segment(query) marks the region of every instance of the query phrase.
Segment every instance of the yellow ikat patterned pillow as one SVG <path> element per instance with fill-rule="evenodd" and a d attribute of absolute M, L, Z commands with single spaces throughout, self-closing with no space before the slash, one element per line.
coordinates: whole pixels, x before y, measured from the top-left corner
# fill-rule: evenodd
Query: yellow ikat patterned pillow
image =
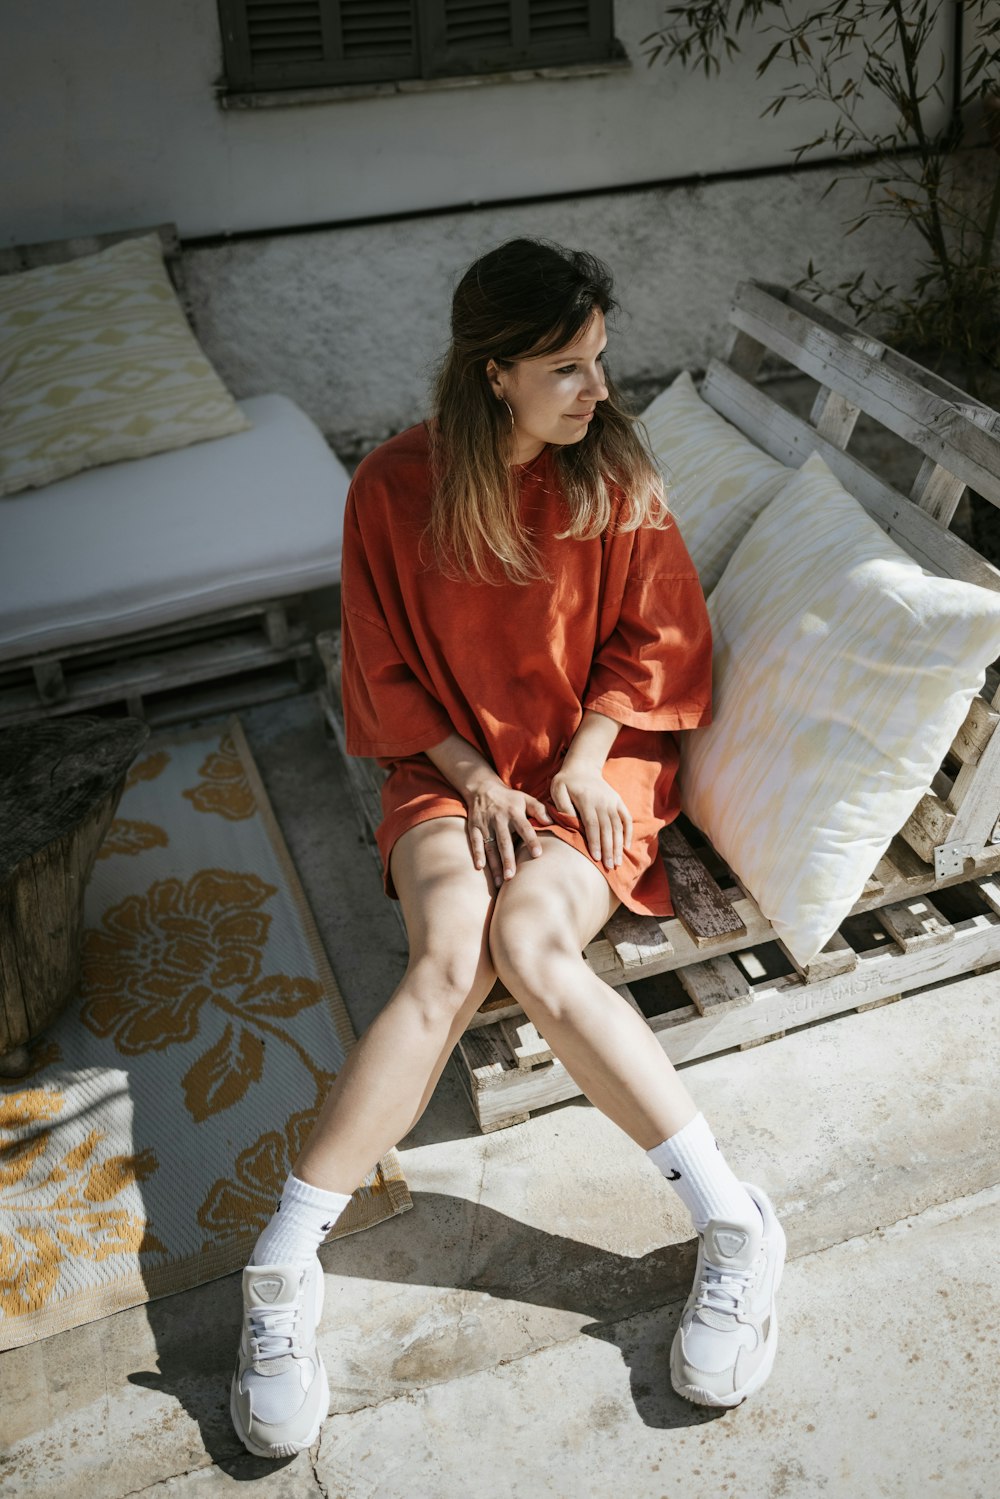
<path fill-rule="evenodd" d="M 249 424 L 198 345 L 167 276 L 156 234 L 123 241 L 101 252 L 56 265 L 0 277 L 0 496 L 43 485 L 90 467 L 145 455 L 245 430 Z"/>
<path fill-rule="evenodd" d="M 927 789 L 1000 648 L 1000 592 L 927 573 L 887 536 L 842 487 L 818 454 L 813 454 L 750 528 L 709 600 L 715 643 L 713 724 L 682 736 L 681 789 L 684 809 L 726 859 L 798 961 L 807 963 L 825 945 L 861 894 L 866 880 Z"/>
<path fill-rule="evenodd" d="M 664 477 L 669 502 L 706 593 L 716 585 L 732 552 L 757 515 L 770 501 L 794 471 L 766 454 L 702 400 L 689 373 L 683 370 L 641 415 L 655 457 Z"/>

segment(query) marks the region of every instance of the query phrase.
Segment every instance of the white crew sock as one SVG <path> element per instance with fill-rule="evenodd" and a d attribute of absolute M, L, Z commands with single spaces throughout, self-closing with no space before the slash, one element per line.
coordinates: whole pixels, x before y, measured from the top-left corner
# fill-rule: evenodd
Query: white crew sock
<path fill-rule="evenodd" d="M 277 1209 L 255 1244 L 250 1261 L 253 1265 L 297 1264 L 305 1268 L 350 1201 L 350 1195 L 324 1191 L 302 1181 L 290 1173 L 285 1183 Z"/>
<path fill-rule="evenodd" d="M 762 1222 L 760 1212 L 750 1195 L 728 1166 L 704 1116 L 699 1112 L 689 1123 L 667 1140 L 647 1151 L 649 1157 L 671 1183 L 691 1214 L 696 1231 L 701 1234 L 713 1218 L 754 1226 Z"/>

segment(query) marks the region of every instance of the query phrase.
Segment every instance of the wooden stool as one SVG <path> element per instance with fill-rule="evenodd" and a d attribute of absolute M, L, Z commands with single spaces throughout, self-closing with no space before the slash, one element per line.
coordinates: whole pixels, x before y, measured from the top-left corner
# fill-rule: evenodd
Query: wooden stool
<path fill-rule="evenodd" d="M 127 770 L 149 735 L 149 726 L 139 720 L 78 717 L 44 719 L 0 730 L 0 1076 L 20 1076 L 28 1069 L 27 1043 L 51 1024 L 72 998 L 78 986 L 85 889 L 101 843 L 112 820 L 124 787 Z"/>

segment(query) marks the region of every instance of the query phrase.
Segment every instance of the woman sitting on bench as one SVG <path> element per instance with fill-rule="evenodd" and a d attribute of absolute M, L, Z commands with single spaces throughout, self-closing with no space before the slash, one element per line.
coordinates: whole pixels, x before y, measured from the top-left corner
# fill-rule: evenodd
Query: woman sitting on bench
<path fill-rule="evenodd" d="M 387 892 L 400 900 L 409 938 L 409 963 L 401 984 L 345 1061 L 244 1275 L 244 1326 L 230 1409 L 241 1440 L 256 1455 L 282 1457 L 313 1444 L 328 1407 L 327 1384 L 315 1337 L 324 1280 L 316 1251 L 366 1174 L 416 1125 L 460 1035 L 499 977 L 587 1097 L 649 1154 L 689 1208 L 700 1242 L 695 1282 L 673 1342 L 670 1373 L 677 1393 L 703 1405 L 735 1406 L 766 1380 L 778 1335 L 773 1302 L 784 1260 L 784 1233 L 764 1192 L 737 1179 L 653 1033 L 624 998 L 595 976 L 580 954 L 618 906 L 662 917 L 672 913 L 657 833 L 678 814 L 676 731 L 696 728 L 710 719 L 711 632 L 699 579 L 668 510 L 657 469 L 604 371 L 605 315 L 614 306 L 607 268 L 588 255 L 521 238 L 486 254 L 465 273 L 454 295 L 451 345 L 437 382 L 435 417 L 386 442 L 359 465 L 348 500 L 343 554 L 343 693 L 348 749 L 387 768 L 379 839 Z"/>

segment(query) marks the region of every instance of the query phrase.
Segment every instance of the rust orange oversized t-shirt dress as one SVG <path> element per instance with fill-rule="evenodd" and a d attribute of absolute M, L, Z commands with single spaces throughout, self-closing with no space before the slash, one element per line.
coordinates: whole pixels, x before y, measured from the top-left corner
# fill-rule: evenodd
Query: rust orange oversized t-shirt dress
<path fill-rule="evenodd" d="M 665 916 L 673 913 L 657 835 L 679 812 L 676 731 L 704 726 L 711 718 L 711 630 L 701 586 L 677 526 L 605 533 L 590 540 L 557 538 L 569 521 L 550 448 L 519 470 L 521 524 L 530 531 L 549 577 L 523 585 L 447 578 L 436 568 L 424 535 L 430 512 L 429 432 L 423 423 L 387 441 L 361 462 L 354 477 L 346 506 L 342 569 L 343 706 L 348 753 L 376 758 L 388 772 L 382 791 L 383 819 L 376 833 L 389 895 L 395 895 L 389 873 L 390 851 L 400 835 L 429 818 L 467 815 L 464 801 L 424 753 L 454 732 L 476 746 L 506 784 L 542 800 L 554 821 L 549 830 L 591 858 L 577 818 L 556 810 L 549 795 L 551 781 L 587 708 L 622 723 L 603 773 L 628 806 L 634 821 L 632 844 L 617 870 L 596 864 L 623 905 L 638 913 Z"/>

